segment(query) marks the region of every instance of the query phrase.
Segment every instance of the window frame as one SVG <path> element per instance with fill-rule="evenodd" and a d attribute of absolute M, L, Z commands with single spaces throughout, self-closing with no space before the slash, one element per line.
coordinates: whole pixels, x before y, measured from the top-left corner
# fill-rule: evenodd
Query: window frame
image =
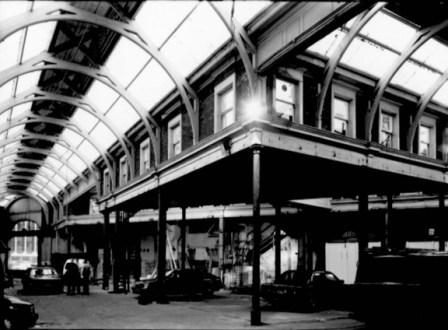
<path fill-rule="evenodd" d="M 378 133 L 378 141 L 381 145 L 381 136 L 382 128 L 381 126 L 383 113 L 387 114 L 393 118 L 392 131 L 392 148 L 399 149 L 400 147 L 400 135 L 399 112 L 399 106 L 389 101 L 381 101 L 380 104 L 379 118 Z"/>
<path fill-rule="evenodd" d="M 356 90 L 347 86 L 343 85 L 339 83 L 332 84 L 331 105 L 331 132 L 340 135 L 342 135 L 334 131 L 334 102 L 335 98 L 343 100 L 349 103 L 348 125 L 347 129 L 347 133 L 345 136 L 353 138 L 356 138 Z"/>
<path fill-rule="evenodd" d="M 422 116 L 422 117 L 419 122 L 418 131 L 418 155 L 420 155 L 424 157 L 435 158 L 436 158 L 436 119 L 432 117 L 426 116 Z M 428 155 L 422 155 L 421 153 L 420 142 L 420 130 L 421 126 L 424 126 L 429 128 L 430 130 L 430 134 L 429 139 L 430 137 L 430 143 L 428 153 Z"/>
<path fill-rule="evenodd" d="M 178 154 L 174 154 L 173 142 L 173 138 L 172 133 L 175 126 L 179 125 L 180 133 L 180 140 L 179 142 L 180 146 L 180 150 L 179 155 L 182 151 L 182 118 L 181 114 L 178 114 L 168 122 L 168 159 L 169 159 L 177 155 Z"/>
<path fill-rule="evenodd" d="M 234 72 L 232 74 L 219 83 L 214 87 L 214 131 L 215 133 L 223 129 L 222 126 L 222 113 L 220 107 L 220 97 L 229 90 L 232 90 L 234 95 L 233 100 L 233 109 L 235 120 L 230 126 L 237 121 L 236 100 L 237 100 L 236 89 L 236 76 Z"/>
<path fill-rule="evenodd" d="M 148 171 L 151 167 L 151 149 L 150 142 L 149 138 L 147 138 L 141 142 L 139 146 L 139 153 L 140 159 L 139 163 L 140 165 L 139 170 L 139 174 L 141 175 Z M 148 162 L 148 166 L 146 169 L 144 166 L 144 148 L 147 148 Z"/>
<path fill-rule="evenodd" d="M 121 186 L 126 184 L 129 180 L 129 167 L 128 163 L 127 158 L 126 156 L 122 156 L 119 160 L 119 185 Z M 123 167 L 125 169 L 125 173 L 123 170 Z"/>
<path fill-rule="evenodd" d="M 283 69 L 278 73 L 273 76 L 272 87 L 272 104 L 273 114 L 278 116 L 279 113 L 276 110 L 276 101 L 277 103 L 276 94 L 276 84 L 277 80 L 281 80 L 293 84 L 295 89 L 294 98 L 294 103 L 295 107 L 292 120 L 291 121 L 296 123 L 303 124 L 303 72 L 298 70 L 288 69 Z M 278 117 L 287 120 L 285 118 Z"/>
<path fill-rule="evenodd" d="M 111 192 L 111 178 L 110 173 L 108 168 L 106 168 L 103 172 L 103 195 L 105 195 Z"/>

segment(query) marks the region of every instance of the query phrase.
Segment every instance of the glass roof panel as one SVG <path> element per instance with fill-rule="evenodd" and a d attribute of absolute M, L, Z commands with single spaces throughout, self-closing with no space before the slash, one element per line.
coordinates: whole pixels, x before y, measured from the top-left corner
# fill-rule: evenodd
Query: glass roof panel
<path fill-rule="evenodd" d="M 98 123 L 98 119 L 94 116 L 88 112 L 80 108 L 77 108 L 76 111 L 70 120 L 76 125 L 81 128 L 87 131 L 88 132 Z"/>
<path fill-rule="evenodd" d="M 52 178 L 52 180 L 56 182 L 59 185 L 63 187 L 64 187 L 70 182 L 68 178 L 66 180 L 65 178 L 60 176 L 56 173 Z M 59 173 L 61 176 L 62 174 L 63 173 Z"/>
<path fill-rule="evenodd" d="M 20 125 L 13 127 L 9 129 L 7 134 L 12 137 L 16 136 L 16 134 L 22 133 L 24 130 L 25 125 L 23 124 L 21 125 Z"/>
<path fill-rule="evenodd" d="M 426 92 L 440 76 L 440 75 L 433 72 L 429 70 L 414 63 L 407 61 L 399 70 L 392 79 L 391 83 L 402 86 L 410 90 L 419 94 L 422 94 Z"/>
<path fill-rule="evenodd" d="M 13 108 L 11 117 L 12 119 L 21 115 L 22 115 L 27 112 L 30 112 L 31 107 L 32 103 L 30 102 L 28 102 L 17 106 Z"/>
<path fill-rule="evenodd" d="M 332 32 L 309 47 L 307 50 L 314 52 L 326 57 L 331 57 L 339 44 L 346 34 L 341 29 L 337 29 Z"/>
<path fill-rule="evenodd" d="M 64 129 L 64 130 L 60 136 L 61 138 L 62 139 L 68 142 L 75 147 L 76 146 L 78 146 L 84 138 L 83 137 L 83 136 L 73 131 L 68 129 Z"/>
<path fill-rule="evenodd" d="M 377 45 L 372 44 L 362 40 L 359 38 L 355 38 L 348 48 L 341 60 L 341 63 L 355 68 L 370 74 L 378 78 L 383 75 L 392 64 L 397 57 L 396 54 Z"/>
<path fill-rule="evenodd" d="M 70 165 L 76 170 L 80 172 L 83 172 L 87 167 L 85 163 L 75 154 L 71 154 L 73 155 L 68 159 Z"/>
<path fill-rule="evenodd" d="M 410 58 L 415 59 L 437 69 L 442 72 L 446 71 L 448 68 L 448 47 L 440 42 L 432 38 L 427 41 L 427 42 L 417 49 L 417 51 Z"/>
<path fill-rule="evenodd" d="M 12 80 L 0 87 L 0 104 L 5 102 L 9 100 L 11 98 L 13 91 L 13 86 L 14 80 Z"/>
<path fill-rule="evenodd" d="M 224 14 L 227 19 L 230 19 L 232 8 L 234 5 L 234 18 L 243 26 L 247 23 L 253 18 L 260 12 L 272 3 L 271 1 L 222 1 L 220 2 L 216 2 L 214 3 Z"/>
<path fill-rule="evenodd" d="M 46 160 L 46 162 L 56 169 L 56 170 L 60 169 L 63 165 L 64 164 L 60 161 L 52 157 L 48 157 Z"/>
<path fill-rule="evenodd" d="M 86 140 L 84 140 L 79 146 L 77 149 L 79 150 L 79 151 L 88 161 L 93 162 L 100 156 L 99 152 Z"/>
<path fill-rule="evenodd" d="M 36 190 L 36 189 L 32 187 L 28 187 L 27 190 L 28 191 L 32 194 L 34 195 L 38 195 L 45 200 L 48 201 L 48 198 L 46 196 L 39 194 L 38 190 Z"/>
<path fill-rule="evenodd" d="M 48 50 L 49 45 L 53 36 L 56 25 L 56 22 L 48 22 L 30 26 L 28 28 L 24 50 L 22 60 L 24 61 L 44 51 Z"/>
<path fill-rule="evenodd" d="M 46 177 L 50 177 L 54 175 L 54 172 L 45 167 L 41 167 L 39 170 L 39 172 L 43 174 L 45 178 L 46 175 Z"/>
<path fill-rule="evenodd" d="M 160 65 L 155 61 L 151 61 L 149 65 L 143 70 L 132 84 L 128 88 L 129 92 L 133 94 L 146 109 L 152 108 L 164 96 L 175 87 L 175 85 Z"/>
<path fill-rule="evenodd" d="M 43 195 L 39 193 L 38 195 L 37 193 L 37 196 L 47 202 L 49 202 L 49 200 Z"/>
<path fill-rule="evenodd" d="M 104 124 L 100 122 L 91 132 L 90 135 L 94 141 L 98 142 L 99 146 L 101 150 L 105 150 L 110 147 L 113 143 L 117 141 L 117 140 L 115 136 Z"/>
<path fill-rule="evenodd" d="M 46 186 L 46 188 L 47 188 L 52 191 L 55 196 L 61 189 L 54 184 L 50 181 L 49 180 Z"/>
<path fill-rule="evenodd" d="M 21 1 L 13 0 L 9 1 L 7 0 L 4 0 L 0 1 L 0 21 L 8 19 L 15 16 L 23 13 L 29 9 L 30 7 L 30 3 L 26 1 Z"/>
<path fill-rule="evenodd" d="M 126 87 L 151 57 L 142 49 L 134 43 L 123 37 L 122 36 L 105 64 L 110 71 L 115 79 L 122 85 Z"/>
<path fill-rule="evenodd" d="M 442 86 L 435 95 L 434 94 L 433 100 L 442 104 L 446 106 L 448 106 L 448 82 L 447 82 L 442 85 Z"/>
<path fill-rule="evenodd" d="M 17 155 L 13 154 L 15 155 L 10 155 L 6 157 L 3 158 L 3 162 L 6 162 L 4 163 L 12 161 L 16 158 Z"/>
<path fill-rule="evenodd" d="M 0 125 L 2 125 L 6 124 L 9 118 L 10 112 L 11 111 L 7 111 L 0 114 Z"/>
<path fill-rule="evenodd" d="M 0 69 L 1 71 L 7 68 L 11 67 L 15 65 L 19 62 L 20 50 L 20 41 L 25 30 L 26 29 L 22 29 L 13 34 L 7 38 L 2 42 L 0 42 Z"/>
<path fill-rule="evenodd" d="M 34 72 L 23 75 L 17 78 L 18 80 L 16 90 L 16 95 L 18 95 L 24 92 L 37 85 L 40 75 L 41 72 L 37 71 L 38 72 Z"/>
<path fill-rule="evenodd" d="M 201 63 L 228 39 L 230 38 L 230 34 L 225 26 L 211 7 L 205 2 L 201 2 L 200 4 L 162 48 L 162 51 L 178 69 L 182 75 L 187 76 Z"/>
<path fill-rule="evenodd" d="M 367 23 L 361 31 L 361 34 L 374 39 L 400 52 L 402 52 L 409 43 L 416 32 L 416 29 L 407 24 L 406 24 L 384 12 L 380 11 Z"/>
<path fill-rule="evenodd" d="M 108 87 L 108 86 L 97 80 L 95 80 L 92 84 L 88 91 L 86 95 L 96 108 L 103 113 L 108 110 L 114 101 L 118 98 L 118 94 L 112 89 Z"/>
<path fill-rule="evenodd" d="M 74 180 L 77 176 L 76 173 L 75 173 L 66 166 L 64 165 L 60 170 L 59 172 L 64 178 L 70 182 Z M 84 168 L 85 170 L 85 165 Z"/>
<path fill-rule="evenodd" d="M 66 159 L 70 156 L 72 152 L 67 148 L 66 147 L 61 145 L 62 144 L 55 144 L 53 148 L 53 150 L 57 156 L 58 155 L 61 158 Z"/>
<path fill-rule="evenodd" d="M 136 16 L 135 20 L 145 31 L 147 36 L 155 43 L 159 48 L 166 39 L 181 22 L 191 9 L 192 10 L 197 3 L 197 1 L 146 1 Z"/>
<path fill-rule="evenodd" d="M 117 127 L 123 135 L 128 129 L 140 119 L 136 112 L 126 100 L 121 97 L 108 112 L 106 116 L 114 123 L 115 123 Z"/>

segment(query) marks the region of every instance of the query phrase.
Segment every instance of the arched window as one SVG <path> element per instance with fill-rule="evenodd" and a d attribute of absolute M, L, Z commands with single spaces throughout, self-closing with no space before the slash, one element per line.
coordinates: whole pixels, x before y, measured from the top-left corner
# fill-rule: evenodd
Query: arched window
<path fill-rule="evenodd" d="M 10 239 L 9 244 L 10 252 L 9 250 L 8 268 L 10 269 L 23 270 L 37 263 L 37 236 L 34 231 L 38 230 L 38 226 L 35 222 L 27 220 L 16 222 L 13 228 L 13 237 Z"/>

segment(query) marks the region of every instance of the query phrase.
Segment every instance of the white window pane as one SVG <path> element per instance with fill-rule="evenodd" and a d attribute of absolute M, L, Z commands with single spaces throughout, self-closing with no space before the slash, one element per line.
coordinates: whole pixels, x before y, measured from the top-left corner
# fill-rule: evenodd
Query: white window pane
<path fill-rule="evenodd" d="M 16 126 L 8 130 L 8 137 L 13 137 L 20 133 L 23 133 L 25 125 L 18 125 L 20 126 Z"/>
<path fill-rule="evenodd" d="M 68 160 L 71 167 L 80 172 L 83 172 L 87 167 L 87 165 L 75 154 L 73 154 Z"/>
<path fill-rule="evenodd" d="M 121 97 L 114 105 L 106 115 L 112 122 L 116 124 L 116 126 L 120 131 L 123 135 L 129 128 L 139 120 L 139 117 L 136 112 L 131 106 L 125 99 Z"/>
<path fill-rule="evenodd" d="M 227 112 L 228 111 L 234 108 L 234 93 L 233 89 L 229 88 L 227 91 L 219 95 L 219 105 L 221 113 Z"/>
<path fill-rule="evenodd" d="M 97 109 L 103 113 L 109 109 L 109 108 L 118 97 L 118 94 L 112 89 L 108 87 L 108 86 L 97 80 L 95 80 L 92 84 L 89 90 L 86 95 Z"/>
<path fill-rule="evenodd" d="M 209 56 L 231 36 L 220 19 L 210 6 L 206 3 L 202 2 L 161 50 L 176 66 L 183 76 L 188 76 L 201 63 Z"/>
<path fill-rule="evenodd" d="M 356 38 L 348 48 L 341 60 L 342 63 L 368 73 L 378 78 L 385 74 L 397 57 L 396 54 L 376 46 L 370 44 L 358 38 Z"/>
<path fill-rule="evenodd" d="M 48 50 L 48 48 L 52 38 L 56 24 L 55 22 L 48 22 L 30 26 L 28 29 L 26 41 L 22 60 L 25 61 L 30 58 L 44 51 Z"/>
<path fill-rule="evenodd" d="M 277 101 L 275 104 L 275 110 L 280 116 L 282 118 L 290 120 L 294 117 L 294 106 L 291 104 L 280 101 Z"/>
<path fill-rule="evenodd" d="M 160 65 L 155 61 L 151 61 L 151 62 L 128 88 L 129 92 L 133 94 L 145 108 L 149 110 L 151 108 L 164 96 L 175 87 L 174 83 Z"/>
<path fill-rule="evenodd" d="M 424 142 L 429 143 L 430 141 L 430 128 L 422 125 L 421 127 L 420 125 L 420 131 L 419 138 L 421 142 Z"/>
<path fill-rule="evenodd" d="M 0 2 L 0 21 L 8 19 L 17 15 L 23 14 L 26 11 L 30 8 L 30 3 L 26 1 L 19 1 L 15 0 L 9 1 L 3 0 L 1 1 Z"/>
<path fill-rule="evenodd" d="M 2 42 L 0 42 L 0 70 L 3 70 L 7 68 L 11 67 L 15 65 L 19 62 L 20 51 L 20 41 L 25 29 L 22 29 L 7 38 Z"/>
<path fill-rule="evenodd" d="M 22 115 L 25 113 L 29 112 L 31 108 L 32 102 L 29 102 L 22 104 L 13 108 L 12 113 L 12 119 Z"/>
<path fill-rule="evenodd" d="M 55 175 L 52 178 L 52 180 L 56 182 L 59 185 L 63 187 L 64 187 L 68 184 L 69 180 L 64 178 L 64 179 L 61 177 L 63 173 L 59 173 Z M 60 174 L 61 175 L 60 177 L 58 174 Z"/>
<path fill-rule="evenodd" d="M 434 96 L 433 99 L 435 101 L 444 104 L 442 105 L 448 106 L 448 82 L 446 82 L 439 90 Z"/>
<path fill-rule="evenodd" d="M 55 174 L 54 173 L 54 172 L 45 167 L 41 167 L 40 170 L 40 172 L 45 176 L 50 177 Z"/>
<path fill-rule="evenodd" d="M 81 128 L 87 131 L 88 132 L 97 124 L 98 120 L 97 118 L 88 112 L 80 108 L 77 108 L 75 113 L 74 114 L 71 119 L 72 122 Z"/>
<path fill-rule="evenodd" d="M 71 155 L 71 151 L 67 148 L 63 146 L 60 144 L 55 144 L 53 148 L 54 153 L 60 157 L 61 158 L 66 159 Z"/>
<path fill-rule="evenodd" d="M 222 125 L 222 128 L 224 128 L 234 123 L 235 121 L 235 112 L 233 111 L 229 111 L 222 115 L 221 121 Z"/>
<path fill-rule="evenodd" d="M 63 176 L 66 180 L 71 182 L 72 181 L 77 177 L 76 173 L 71 170 L 66 166 L 64 165 L 60 170 L 59 172 L 61 176 Z M 84 167 L 81 166 L 82 170 L 81 171 L 85 169 L 85 164 Z"/>
<path fill-rule="evenodd" d="M 99 153 L 88 141 L 84 140 L 78 148 L 79 151 L 88 161 L 93 162 L 101 155 Z"/>
<path fill-rule="evenodd" d="M 447 46 L 432 38 L 427 41 L 427 42 L 417 49 L 417 50 L 412 56 L 412 58 L 420 61 L 430 66 L 435 68 L 440 71 L 443 72 L 448 69 L 448 61 L 446 60 L 448 57 L 448 48 Z"/>
<path fill-rule="evenodd" d="M 425 93 L 440 76 L 440 75 L 428 70 L 428 69 L 418 66 L 418 65 L 408 61 L 398 71 L 393 78 L 391 82 L 394 84 L 400 85 L 410 90 L 419 94 Z"/>
<path fill-rule="evenodd" d="M 294 96 L 295 91 L 294 84 L 284 81 L 285 80 L 276 79 L 275 95 L 276 99 L 284 101 L 290 103 L 294 103 L 295 101 L 295 94 Z"/>
<path fill-rule="evenodd" d="M 349 106 L 350 108 L 349 102 L 346 101 L 338 98 L 335 98 L 333 103 L 334 109 L 333 107 L 334 115 L 334 116 L 339 118 L 341 119 L 348 120 L 349 112 Z"/>
<path fill-rule="evenodd" d="M 68 129 L 64 129 L 63 133 L 60 136 L 61 138 L 69 143 L 74 147 L 78 146 L 84 138 L 80 134 L 76 133 L 73 131 Z"/>
<path fill-rule="evenodd" d="M 135 20 L 145 31 L 147 35 L 159 48 L 166 39 L 184 18 L 197 2 L 198 1 L 146 1 L 137 15 Z"/>
<path fill-rule="evenodd" d="M 342 39 L 343 39 L 346 33 L 338 29 L 337 29 L 318 41 L 306 49 L 309 51 L 314 52 L 326 57 L 331 57 Z"/>
<path fill-rule="evenodd" d="M 416 32 L 414 28 L 394 18 L 383 12 L 378 12 L 366 25 L 361 31 L 361 34 L 368 36 L 400 52 L 407 46 Z"/>
<path fill-rule="evenodd" d="M 114 78 L 118 80 L 119 83 L 126 87 L 138 72 L 150 58 L 150 57 L 145 51 L 134 43 L 123 37 L 122 36 L 106 62 L 106 67 L 110 70 Z"/>
<path fill-rule="evenodd" d="M 18 95 L 28 90 L 33 87 L 37 86 L 40 75 L 39 71 L 35 72 L 34 72 L 23 75 L 19 77 L 18 78 L 16 93 L 16 95 Z"/>
<path fill-rule="evenodd" d="M 1 114 L 0 115 L 0 125 L 2 125 L 6 124 L 9 119 L 10 111 L 6 111 Z"/>
<path fill-rule="evenodd" d="M 94 141 L 98 143 L 101 150 L 105 150 L 110 147 L 113 143 L 117 141 L 116 137 L 113 134 L 103 123 L 99 123 L 92 131 L 90 135 Z"/>
<path fill-rule="evenodd" d="M 61 168 L 63 164 L 62 162 L 52 157 L 48 157 L 45 161 L 57 170 Z"/>
<path fill-rule="evenodd" d="M 227 19 L 230 19 L 232 6 L 234 3 L 234 17 L 241 25 L 245 25 L 247 23 L 253 18 L 261 11 L 272 3 L 271 1 L 223 1 L 219 2 L 215 2 L 215 4 L 224 14 Z"/>
<path fill-rule="evenodd" d="M 13 80 L 12 80 L 0 87 L 0 104 L 5 102 L 9 100 L 12 96 L 13 90 Z"/>

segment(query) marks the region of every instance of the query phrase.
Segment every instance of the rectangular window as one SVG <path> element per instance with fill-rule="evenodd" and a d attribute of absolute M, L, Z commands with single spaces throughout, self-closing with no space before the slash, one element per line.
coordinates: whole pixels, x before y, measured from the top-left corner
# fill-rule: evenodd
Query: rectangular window
<path fill-rule="evenodd" d="M 178 115 L 178 116 L 172 119 L 168 124 L 168 158 L 170 158 L 180 153 L 181 151 L 181 139 L 182 135 L 181 126 L 181 115 Z"/>
<path fill-rule="evenodd" d="M 431 128 L 427 126 L 423 125 L 420 126 L 419 139 L 419 154 L 425 156 L 429 156 L 430 154 L 430 149 L 431 143 L 430 138 L 431 132 Z"/>
<path fill-rule="evenodd" d="M 149 170 L 150 166 L 150 147 L 149 138 L 145 140 L 140 144 L 140 174 L 142 174 Z"/>
<path fill-rule="evenodd" d="M 111 185 L 111 181 L 108 168 L 107 170 L 106 168 L 103 173 L 103 194 L 106 194 L 110 192 Z"/>
<path fill-rule="evenodd" d="M 386 113 L 382 113 L 381 124 L 380 140 L 380 144 L 381 144 L 388 147 L 392 147 L 393 139 L 394 136 L 393 131 L 393 127 L 394 117 L 390 114 Z"/>
<path fill-rule="evenodd" d="M 128 157 L 124 156 L 120 158 L 120 166 L 119 170 L 120 178 L 119 182 L 120 186 L 126 184 L 128 180 L 128 176 L 129 172 L 127 158 Z"/>
<path fill-rule="evenodd" d="M 399 110 L 398 106 L 390 102 L 381 101 L 380 106 L 379 129 L 379 143 L 387 147 L 399 149 L 399 122 L 398 118 L 399 114 Z"/>
<path fill-rule="evenodd" d="M 214 94 L 215 102 L 215 132 L 219 130 L 229 126 L 236 121 L 236 111 L 235 88 L 235 75 L 233 74 L 222 82 L 215 86 Z"/>
<path fill-rule="evenodd" d="M 294 115 L 296 108 L 296 85 L 290 82 L 280 79 L 275 79 L 275 110 L 279 117 L 293 121 Z"/>
<path fill-rule="evenodd" d="M 332 98 L 332 131 L 345 136 L 354 137 L 356 136 L 355 124 L 356 124 L 355 116 L 356 112 L 355 106 L 356 102 L 356 93 L 354 90 L 344 87 L 340 85 L 333 85 Z"/>
<path fill-rule="evenodd" d="M 436 156 L 436 119 L 426 116 L 421 119 L 419 126 L 418 135 L 418 154 L 423 156 L 435 158 Z"/>

